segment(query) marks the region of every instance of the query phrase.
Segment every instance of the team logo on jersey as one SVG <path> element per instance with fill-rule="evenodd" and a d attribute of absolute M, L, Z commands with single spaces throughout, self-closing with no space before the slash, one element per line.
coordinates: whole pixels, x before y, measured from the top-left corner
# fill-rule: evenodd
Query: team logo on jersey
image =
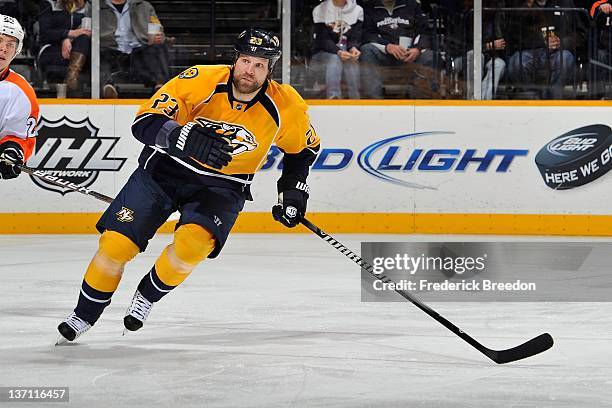
<path fill-rule="evenodd" d="M 316 141 L 316 137 L 313 131 L 312 125 L 306 133 L 306 144 L 309 146 L 315 143 Z"/>
<path fill-rule="evenodd" d="M 199 73 L 198 69 L 195 67 L 191 67 L 179 74 L 179 79 L 189 79 L 197 77 Z"/>
<path fill-rule="evenodd" d="M 248 151 L 252 151 L 257 148 L 258 144 L 253 134 L 242 126 L 209 120 L 199 117 L 194 120 L 202 126 L 214 130 L 219 135 L 229 138 L 233 147 L 232 155 L 237 155 Z"/>
<path fill-rule="evenodd" d="M 55 121 L 41 117 L 37 129 L 38 133 L 35 151 L 27 165 L 45 174 L 49 178 L 60 178 L 71 184 L 86 188 L 94 183 L 101 171 L 119 171 L 127 159 L 109 157 L 111 151 L 118 141 L 119 137 L 98 136 L 99 130 L 88 118 L 78 121 L 73 121 L 64 116 L 60 119 Z M 74 190 L 52 184 L 38 177 L 30 176 L 33 182 L 40 187 L 47 190 L 57 192 L 63 195 Z"/>
<path fill-rule="evenodd" d="M 134 211 L 125 207 L 122 207 L 120 211 L 119 211 L 114 215 L 117 215 L 117 220 L 124 223 L 131 222 L 134 220 Z"/>

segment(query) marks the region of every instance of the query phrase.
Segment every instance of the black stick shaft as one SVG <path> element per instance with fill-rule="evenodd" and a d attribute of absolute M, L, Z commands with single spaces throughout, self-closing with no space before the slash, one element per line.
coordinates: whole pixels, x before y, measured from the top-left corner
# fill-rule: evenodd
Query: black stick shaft
<path fill-rule="evenodd" d="M 397 293 L 423 311 L 473 347 L 497 363 L 503 363 L 520 359 L 525 358 L 545 350 L 552 346 L 552 338 L 547 334 L 538 337 L 538 343 L 534 348 L 533 344 L 535 339 L 513 349 L 498 351 L 492 350 L 486 347 L 420 300 L 414 295 L 399 289 L 394 289 Z M 364 260 L 334 238 L 306 219 L 304 217 L 300 222 L 306 227 L 364 269 L 375 278 L 385 283 L 393 282 L 390 278 L 383 274 L 375 274 L 373 266 Z M 527 344 L 532 347 L 526 347 Z"/>
<path fill-rule="evenodd" d="M 58 177 L 49 175 L 45 171 L 33 169 L 24 165 L 19 164 L 15 164 L 21 171 L 30 175 L 37 177 L 46 182 L 62 187 L 67 188 L 73 191 L 88 195 L 105 202 L 110 203 L 114 200 L 110 197 L 105 195 L 62 179 Z"/>

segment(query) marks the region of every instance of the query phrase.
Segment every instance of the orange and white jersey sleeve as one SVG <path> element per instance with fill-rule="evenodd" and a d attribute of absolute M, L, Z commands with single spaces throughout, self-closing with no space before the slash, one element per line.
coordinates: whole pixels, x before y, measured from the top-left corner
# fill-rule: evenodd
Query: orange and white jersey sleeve
<path fill-rule="evenodd" d="M 35 139 L 37 132 L 37 125 L 39 117 L 39 107 L 34 90 L 26 80 L 21 76 L 9 70 L 0 81 L 0 144 L 8 141 L 12 141 L 20 145 L 24 151 L 25 161 L 31 156 L 35 146 Z"/>

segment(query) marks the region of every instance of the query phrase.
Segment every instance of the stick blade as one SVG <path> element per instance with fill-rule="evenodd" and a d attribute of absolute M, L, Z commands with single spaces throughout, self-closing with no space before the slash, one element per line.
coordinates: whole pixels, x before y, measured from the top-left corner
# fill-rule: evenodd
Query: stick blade
<path fill-rule="evenodd" d="M 495 351 L 497 350 L 488 350 L 485 353 L 488 357 L 498 364 L 503 364 L 527 358 L 545 351 L 553 347 L 554 341 L 551 335 L 547 333 L 544 333 L 520 345 L 510 349 Z"/>

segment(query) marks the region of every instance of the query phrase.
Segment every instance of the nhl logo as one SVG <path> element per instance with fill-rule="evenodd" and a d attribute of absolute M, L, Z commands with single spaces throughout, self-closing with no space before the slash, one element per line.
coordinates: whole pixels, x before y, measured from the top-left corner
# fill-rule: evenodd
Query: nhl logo
<path fill-rule="evenodd" d="M 49 176 L 59 177 L 67 182 L 83 187 L 87 187 L 94 183 L 98 176 L 100 171 L 119 171 L 127 159 L 123 158 L 110 158 L 109 154 L 118 141 L 120 137 L 98 137 L 99 128 L 95 127 L 88 118 L 78 122 L 72 121 L 65 116 L 58 120 L 54 121 L 42 117 L 37 128 L 38 133 L 35 152 L 28 161 L 28 166 L 44 172 Z M 33 182 L 41 188 L 64 195 L 73 190 L 51 184 L 38 177 L 30 176 Z"/>

